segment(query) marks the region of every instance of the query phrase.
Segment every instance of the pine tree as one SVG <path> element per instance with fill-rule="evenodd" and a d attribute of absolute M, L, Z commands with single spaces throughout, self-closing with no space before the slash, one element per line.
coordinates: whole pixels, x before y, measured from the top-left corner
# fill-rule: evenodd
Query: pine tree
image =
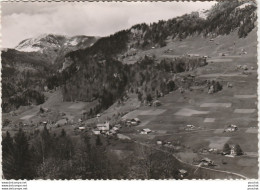
<path fill-rule="evenodd" d="M 241 148 L 237 143 L 234 148 L 234 150 L 237 156 L 238 155 L 243 155 L 243 152 Z"/>
<path fill-rule="evenodd" d="M 102 144 L 100 137 L 101 136 L 97 136 L 96 141 L 96 146 L 101 146 Z"/>
<path fill-rule="evenodd" d="M 223 153 L 230 154 L 231 149 L 229 145 L 230 144 L 225 143 L 223 149 Z"/>

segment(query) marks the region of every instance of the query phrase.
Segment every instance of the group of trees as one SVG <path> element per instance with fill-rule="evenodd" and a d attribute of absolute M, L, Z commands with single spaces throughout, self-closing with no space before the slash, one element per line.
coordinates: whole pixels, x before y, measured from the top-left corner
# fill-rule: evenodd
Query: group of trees
<path fill-rule="evenodd" d="M 122 145 L 128 147 L 126 151 L 132 150 L 132 153 L 125 157 L 119 157 L 112 151 L 110 151 L 111 144 L 118 139 L 106 138 L 102 136 L 94 136 L 87 133 L 83 134 L 77 138 L 71 138 L 64 129 L 58 134 L 51 132 L 45 128 L 41 131 L 36 131 L 32 134 L 24 132 L 21 128 L 13 137 L 7 132 L 3 137 L 2 144 L 2 157 L 3 175 L 5 179 L 172 179 L 180 179 L 178 171 L 181 167 L 189 171 L 191 168 L 183 165 L 169 154 L 147 147 L 140 146 L 130 141 L 121 141 Z M 187 176 L 190 178 L 199 178 L 202 176 L 192 173 Z"/>
<path fill-rule="evenodd" d="M 3 112 L 8 112 L 18 108 L 19 106 L 23 106 L 33 104 L 39 104 L 43 102 L 44 98 L 42 92 L 44 85 L 46 77 L 47 78 L 52 74 L 54 69 L 47 58 L 40 53 L 34 52 L 21 52 L 11 49 L 6 50 L 8 51 L 3 51 L 1 56 L 2 60 L 2 97 L 2 108 Z"/>
<path fill-rule="evenodd" d="M 20 107 L 21 106 L 34 105 L 38 105 L 44 103 L 45 99 L 44 95 L 40 92 L 35 90 L 29 89 L 28 89 L 24 91 L 23 92 L 15 94 L 7 99 L 5 98 L 2 103 L 2 108 L 3 112 L 8 112 L 14 109 L 16 109 Z"/>
<path fill-rule="evenodd" d="M 243 155 L 243 152 L 241 148 L 238 144 L 232 145 L 235 147 L 231 147 L 229 144 L 225 143 L 223 147 L 223 153 L 227 154 L 231 154 L 231 148 L 233 148 L 233 150 L 234 154 L 240 156 L 238 155 Z"/>
<path fill-rule="evenodd" d="M 232 1 L 224 1 L 217 4 L 210 10 L 207 19 L 200 18 L 198 13 L 185 14 L 185 15 L 165 21 L 161 21 L 148 25 L 142 24 L 134 26 L 131 28 L 141 30 L 144 35 L 142 44 L 138 41 L 137 45 L 141 45 L 142 48 L 151 45 L 157 44 L 160 46 L 165 46 L 165 40 L 169 37 L 183 39 L 190 35 L 201 34 L 205 36 L 209 34 L 222 35 L 228 34 L 238 28 L 238 33 L 239 37 L 244 37 L 254 28 L 257 17 L 255 11 L 257 6 L 248 6 L 242 9 L 235 9 L 244 2 Z"/>
<path fill-rule="evenodd" d="M 93 178 L 99 178 L 104 177 L 108 174 L 105 174 L 109 167 L 107 158 L 106 160 L 105 150 L 101 143 L 96 143 L 96 145 L 92 145 L 88 136 L 83 136 L 80 140 L 78 144 L 69 137 L 63 129 L 59 135 L 51 133 L 45 128 L 41 131 L 30 135 L 25 133 L 21 128 L 12 138 L 8 132 L 7 132 L 2 141 L 3 158 L 3 174 L 5 179 L 34 179 L 38 178 L 43 179 L 52 179 Z"/>

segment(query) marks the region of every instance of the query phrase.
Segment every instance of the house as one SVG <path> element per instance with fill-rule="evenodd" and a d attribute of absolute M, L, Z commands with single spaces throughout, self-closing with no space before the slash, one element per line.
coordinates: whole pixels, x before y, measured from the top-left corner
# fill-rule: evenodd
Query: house
<path fill-rule="evenodd" d="M 44 86 L 44 91 L 48 92 L 46 91 L 48 91 L 48 86 Z"/>
<path fill-rule="evenodd" d="M 118 131 L 120 129 L 118 127 L 114 127 L 112 128 L 114 131 Z"/>
<path fill-rule="evenodd" d="M 113 127 L 119 128 L 117 129 L 121 128 L 121 125 L 120 124 L 117 124 Z"/>
<path fill-rule="evenodd" d="M 55 126 L 59 127 L 60 126 L 66 125 L 67 124 L 67 120 L 66 119 L 62 119 L 58 121 L 57 121 L 55 125 Z"/>
<path fill-rule="evenodd" d="M 141 123 L 140 119 L 138 118 L 133 118 L 135 119 L 131 119 L 130 122 L 127 122 L 132 124 L 130 125 L 137 125 Z"/>
<path fill-rule="evenodd" d="M 232 88 L 233 87 L 232 83 L 228 82 L 227 85 L 228 88 Z"/>
<path fill-rule="evenodd" d="M 214 164 L 214 162 L 208 158 L 204 157 L 206 158 L 202 158 L 201 161 L 201 165 L 208 166 L 213 166 Z"/>
<path fill-rule="evenodd" d="M 131 123 L 130 121 L 131 125 L 135 126 L 139 124 L 135 121 L 132 121 L 131 119 Z"/>
<path fill-rule="evenodd" d="M 178 171 L 178 175 L 182 178 L 188 175 L 188 172 L 187 171 L 183 169 L 179 169 Z"/>
<path fill-rule="evenodd" d="M 97 113 L 96 117 L 100 117 L 102 115 L 98 114 Z"/>
<path fill-rule="evenodd" d="M 105 123 L 97 124 L 97 129 L 101 131 L 108 131 L 109 129 L 109 123 L 107 120 Z"/>
<path fill-rule="evenodd" d="M 153 102 L 153 106 L 156 107 L 161 105 L 161 102 L 158 100 L 156 100 Z"/>
<path fill-rule="evenodd" d="M 82 131 L 85 130 L 85 127 L 78 127 L 78 129 Z"/>
<path fill-rule="evenodd" d="M 244 70 L 248 70 L 248 69 L 247 65 L 243 65 L 242 68 Z"/>
<path fill-rule="evenodd" d="M 156 143 L 158 145 L 162 145 L 162 141 L 161 140 L 157 140 Z"/>
<path fill-rule="evenodd" d="M 44 121 L 42 122 L 45 127 L 47 126 L 47 121 Z"/>
<path fill-rule="evenodd" d="M 195 128 L 195 126 L 193 125 L 186 125 L 186 129 L 184 130 L 194 130 Z"/>
<path fill-rule="evenodd" d="M 101 134 L 99 130 L 95 129 L 91 131 L 94 133 L 92 134 L 99 135 Z"/>
<path fill-rule="evenodd" d="M 137 118 L 132 119 L 138 123 L 138 124 L 142 122 L 139 120 L 141 119 Z"/>
<path fill-rule="evenodd" d="M 234 132 L 238 130 L 238 127 L 236 125 L 233 124 L 229 125 L 225 130 L 224 128 L 224 132 Z"/>
<path fill-rule="evenodd" d="M 146 128 L 144 130 L 143 128 L 140 134 L 147 134 L 153 131 L 149 130 L 151 129 Z"/>

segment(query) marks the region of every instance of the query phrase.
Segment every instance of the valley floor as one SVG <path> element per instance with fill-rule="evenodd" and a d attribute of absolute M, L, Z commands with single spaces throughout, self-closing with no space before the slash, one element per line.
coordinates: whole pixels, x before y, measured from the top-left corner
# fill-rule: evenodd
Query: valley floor
<path fill-rule="evenodd" d="M 104 121 L 109 118 L 112 119 L 117 112 L 129 113 L 123 117 L 131 119 L 137 117 L 141 120 L 141 124 L 136 126 L 129 132 L 122 131 L 120 133 L 128 137 L 136 143 L 143 146 L 147 146 L 171 154 L 179 161 L 194 168 L 193 172 L 201 172 L 208 173 L 209 178 L 213 179 L 240 178 L 258 178 L 258 154 L 257 91 L 257 70 L 256 57 L 248 55 L 242 55 L 238 56 L 219 56 L 208 59 L 209 64 L 189 73 L 198 78 L 203 78 L 209 80 L 219 80 L 223 85 L 223 90 L 213 94 L 208 94 L 207 89 L 195 88 L 181 93 L 177 90 L 159 99 L 162 105 L 157 107 L 139 105 L 136 95 L 131 96 L 124 106 L 113 106 L 103 113 L 99 119 L 95 118 L 85 121 L 79 125 L 83 126 L 92 123 Z M 59 128 L 53 130 L 57 132 L 64 128 L 66 129 L 67 133 L 77 138 L 78 133 L 74 131 L 77 121 L 82 115 L 84 111 L 96 103 L 70 102 L 64 102 L 60 99 L 59 90 L 49 95 L 49 100 L 40 106 L 21 108 L 17 111 L 15 116 L 8 114 L 4 114 L 2 118 L 11 120 L 15 123 L 23 122 L 28 124 L 38 123 L 45 120 L 62 120 L 64 117 L 52 113 L 43 117 L 39 113 L 39 108 L 42 107 L 64 113 L 72 124 Z M 233 144 L 239 144 L 245 155 L 232 157 L 225 156 L 216 152 L 222 151 L 224 143 Z M 208 158 L 214 162 L 214 166 L 203 166 L 197 164 L 203 158 Z M 223 132 L 231 124 L 236 125 L 239 130 L 232 132 Z M 152 132 L 148 134 L 139 134 L 144 128 L 149 128 Z M 248 70 L 244 71 L 237 67 L 237 65 L 247 65 Z M 6 127 L 1 130 L 12 132 L 16 131 L 11 127 Z M 157 145 L 158 141 L 166 142 L 166 145 Z M 187 128 L 187 125 L 195 125 L 192 129 Z M 228 83 L 232 83 L 232 87 L 227 86 Z"/>

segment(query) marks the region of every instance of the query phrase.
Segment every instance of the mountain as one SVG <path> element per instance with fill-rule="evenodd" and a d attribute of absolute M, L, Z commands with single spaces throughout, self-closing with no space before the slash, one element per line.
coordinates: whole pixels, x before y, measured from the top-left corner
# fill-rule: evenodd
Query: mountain
<path fill-rule="evenodd" d="M 195 69 L 203 64 L 203 60 L 198 61 L 194 58 L 178 60 L 174 58 L 170 63 L 156 56 L 156 53 L 169 46 L 169 44 L 173 44 L 174 49 L 177 53 L 181 47 L 175 47 L 173 43 L 178 43 L 181 41 L 188 41 L 193 38 L 200 39 L 203 41 L 208 41 L 217 37 L 221 38 L 227 35 L 234 36 L 237 41 L 245 39 L 251 32 L 255 33 L 256 19 L 256 6 L 252 3 L 243 4 L 243 2 L 234 1 L 230 2 L 220 2 L 207 12 L 206 19 L 202 18 L 197 14 L 191 13 L 165 21 L 161 21 L 148 25 L 144 23 L 136 25 L 127 30 L 123 30 L 112 35 L 98 40 L 94 45 L 88 48 L 75 51 L 68 53 L 65 57 L 70 63 L 71 67 L 69 67 L 58 77 L 62 78 L 63 92 L 64 99 L 69 101 L 76 100 L 90 101 L 93 98 L 101 99 L 111 90 L 115 99 L 119 97 L 121 92 L 133 88 L 138 92 L 142 91 L 142 94 L 151 94 L 155 96 L 157 91 L 162 91 L 161 87 L 167 84 L 173 78 L 167 74 L 171 72 L 176 73 Z M 112 78 L 114 74 L 125 77 L 124 90 L 116 91 L 110 89 L 114 89 L 110 83 L 116 79 Z M 196 41 L 196 43 L 190 42 L 186 47 L 186 51 L 180 52 L 177 56 L 181 56 L 188 53 L 188 49 L 192 52 L 198 51 L 201 42 Z M 229 49 L 232 45 L 220 51 L 212 42 L 212 48 L 205 48 L 205 53 L 209 53 L 214 52 L 215 55 Z M 160 79 L 162 83 L 153 85 L 153 79 L 157 77 L 155 72 L 158 72 L 158 76 L 165 76 Z M 182 65 L 189 65 L 190 62 L 196 62 L 197 66 L 186 69 L 181 68 Z M 160 64 L 167 68 L 160 74 L 155 66 Z M 87 91 L 91 89 L 90 84 L 97 86 L 102 87 L 94 90 L 93 94 Z M 147 59 L 147 52 L 153 52 L 155 57 L 152 59 Z M 51 85 L 53 81 L 58 82 L 57 77 L 49 81 Z M 198 46 L 197 48 L 190 49 L 191 46 Z M 229 40 L 222 44 L 229 44 Z M 127 66 L 120 66 L 120 64 L 127 64 Z M 237 48 L 233 51 L 242 51 Z M 249 43 L 244 40 L 245 44 Z"/>
<path fill-rule="evenodd" d="M 2 52 L 2 70 L 3 76 L 2 86 L 3 84 L 2 97 L 3 101 L 2 106 L 4 113 L 17 108 L 22 105 L 27 105 L 43 103 L 44 101 L 44 97 L 42 93 L 46 85 L 45 80 L 56 73 L 56 72 L 65 68 L 62 61 L 67 53 L 83 48 L 89 47 L 95 43 L 98 37 L 79 36 L 70 37 L 49 34 L 47 35 L 42 35 L 36 38 L 32 38 L 24 40 L 17 45 L 14 49 L 4 49 Z"/>
<path fill-rule="evenodd" d="M 15 48 L 15 50 L 22 52 L 37 52 L 43 54 L 47 56 L 51 62 L 53 64 L 57 62 L 57 58 L 68 53 L 69 52 L 89 47 L 93 45 L 98 38 L 99 37 L 85 36 L 76 36 L 70 37 L 59 35 L 48 34 L 44 34 L 39 36 L 35 38 L 31 38 L 24 40 L 18 44 Z"/>
<path fill-rule="evenodd" d="M 15 62 L 16 65 L 27 64 L 34 65 L 31 67 L 48 67 L 46 71 L 46 77 L 39 79 L 41 88 L 47 85 L 49 89 L 55 89 L 55 87 L 61 87 L 64 101 L 89 101 L 98 100 L 99 104 L 96 109 L 97 112 L 108 107 L 116 101 L 123 97 L 130 91 L 138 94 L 139 99 L 143 101 L 149 99 L 176 89 L 182 85 L 178 78 L 174 75 L 178 73 L 185 73 L 195 70 L 208 64 L 202 56 L 215 55 L 229 50 L 234 41 L 241 45 L 232 51 L 237 54 L 244 45 L 252 46 L 252 40 L 254 41 L 256 21 L 256 7 L 254 3 L 246 3 L 235 1 L 217 3 L 212 9 L 203 11 L 207 16 L 202 16 L 200 12 L 188 14 L 165 21 L 160 21 L 149 25 L 144 23 L 136 25 L 126 30 L 120 31 L 112 35 L 98 39 L 83 36 L 79 36 L 70 38 L 56 35 L 43 35 L 38 38 L 25 40 L 16 47 L 20 52 L 14 50 L 10 51 L 18 58 L 14 62 L 8 52 L 2 54 L 4 64 L 11 65 Z M 222 39 L 222 43 L 223 48 L 220 48 L 213 43 L 205 47 L 200 45 L 207 41 L 214 39 Z M 173 55 L 168 56 L 166 51 L 174 51 Z M 195 54 L 199 52 L 199 56 L 186 56 L 189 54 Z M 188 89 L 192 85 L 192 82 L 186 85 Z M 227 40 L 225 36 L 230 37 L 233 41 Z M 21 64 L 20 56 L 25 58 Z M 39 74 L 44 70 L 40 69 Z M 34 50 L 29 53 L 28 50 Z M 51 68 L 51 72 L 47 71 Z"/>

